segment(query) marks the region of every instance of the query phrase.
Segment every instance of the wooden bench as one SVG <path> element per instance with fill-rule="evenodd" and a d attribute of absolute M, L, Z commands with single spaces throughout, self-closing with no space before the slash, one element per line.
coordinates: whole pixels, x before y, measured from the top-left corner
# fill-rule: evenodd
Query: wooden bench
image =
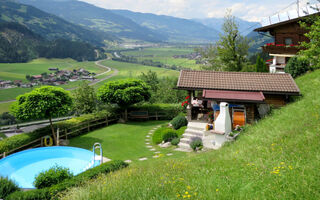
<path fill-rule="evenodd" d="M 133 111 L 129 112 L 128 118 L 133 119 L 149 119 L 148 111 Z"/>

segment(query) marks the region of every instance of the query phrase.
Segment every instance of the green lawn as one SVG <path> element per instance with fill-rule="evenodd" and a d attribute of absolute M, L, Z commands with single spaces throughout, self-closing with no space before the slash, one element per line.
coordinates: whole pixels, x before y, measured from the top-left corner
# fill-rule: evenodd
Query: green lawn
<path fill-rule="evenodd" d="M 301 76 L 296 81 L 302 93 L 301 97 L 297 101 L 277 110 L 264 119 L 246 129 L 235 142 L 226 145 L 219 150 L 206 152 L 201 154 L 191 153 L 179 158 L 140 163 L 140 165 L 133 164 L 127 168 L 108 175 L 104 175 L 80 188 L 75 188 L 65 194 L 63 199 L 195 199 L 300 199 L 320 199 L 320 175 L 319 171 L 320 163 L 320 70 Z"/>
<path fill-rule="evenodd" d="M 92 145 L 96 142 L 102 143 L 103 153 L 104 156 L 113 160 L 115 159 L 136 161 L 140 158 L 145 157 L 152 159 L 152 155 L 156 155 L 146 147 L 145 141 L 147 133 L 153 128 L 158 125 L 166 123 L 165 121 L 150 121 L 146 122 L 130 122 L 126 124 L 115 124 L 89 133 L 72 139 L 70 141 L 70 146 L 80 147 L 85 149 L 92 150 Z M 166 153 L 170 150 L 166 149 L 161 151 L 162 153 Z M 156 150 L 160 150 L 160 148 L 155 146 Z"/>

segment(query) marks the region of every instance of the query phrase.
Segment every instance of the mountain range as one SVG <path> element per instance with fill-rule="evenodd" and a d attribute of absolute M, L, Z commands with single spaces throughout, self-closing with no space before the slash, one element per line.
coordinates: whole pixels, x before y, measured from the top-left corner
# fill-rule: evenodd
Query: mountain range
<path fill-rule="evenodd" d="M 81 1 L 73 0 L 19 0 L 20 3 L 27 4 L 35 7 L 50 14 L 55 15 L 67 21 L 75 24 L 84 28 L 88 28 L 114 36 L 114 40 L 116 37 L 120 42 L 127 41 L 167 42 L 176 43 L 203 43 L 214 42 L 218 40 L 223 22 L 223 18 L 193 19 L 186 19 L 162 15 L 158 15 L 149 13 L 142 13 L 125 10 L 120 10 L 104 9 Z M 237 21 L 240 27 L 240 30 L 246 29 L 245 34 L 249 33 L 253 29 L 247 29 L 252 26 L 253 22 L 248 22 L 237 18 Z"/>

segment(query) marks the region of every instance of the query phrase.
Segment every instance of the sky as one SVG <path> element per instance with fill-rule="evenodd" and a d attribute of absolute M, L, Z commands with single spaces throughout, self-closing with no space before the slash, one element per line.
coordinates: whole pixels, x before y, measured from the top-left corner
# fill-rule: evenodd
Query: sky
<path fill-rule="evenodd" d="M 218 18 L 222 18 L 225 14 L 227 9 L 231 9 L 233 15 L 248 21 L 260 22 L 263 18 L 275 14 L 275 13 L 284 9 L 292 9 L 297 6 L 292 4 L 297 1 L 293 0 L 80 0 L 97 6 L 109 9 L 124 9 L 138 12 L 158 14 L 190 19 L 193 18 L 209 18 L 213 17 Z M 308 0 L 301 0 L 303 3 Z M 291 5 L 291 7 L 285 8 Z"/>

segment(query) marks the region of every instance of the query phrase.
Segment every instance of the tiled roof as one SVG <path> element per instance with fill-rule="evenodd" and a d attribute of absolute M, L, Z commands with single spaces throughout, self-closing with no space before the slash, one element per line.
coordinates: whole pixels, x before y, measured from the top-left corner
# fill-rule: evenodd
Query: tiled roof
<path fill-rule="evenodd" d="M 262 102 L 266 99 L 265 98 L 262 92 L 255 92 L 235 91 L 217 90 L 203 90 L 203 97 L 207 99 L 221 100 L 225 100 L 229 101 L 232 100 L 243 101 Z"/>
<path fill-rule="evenodd" d="M 290 74 L 263 73 L 245 72 L 224 72 L 206 71 L 202 71 L 182 70 L 177 84 L 178 89 L 195 89 L 199 90 L 203 89 L 220 90 L 247 91 L 252 91 L 268 93 L 292 94 L 299 95 L 300 91 Z"/>

